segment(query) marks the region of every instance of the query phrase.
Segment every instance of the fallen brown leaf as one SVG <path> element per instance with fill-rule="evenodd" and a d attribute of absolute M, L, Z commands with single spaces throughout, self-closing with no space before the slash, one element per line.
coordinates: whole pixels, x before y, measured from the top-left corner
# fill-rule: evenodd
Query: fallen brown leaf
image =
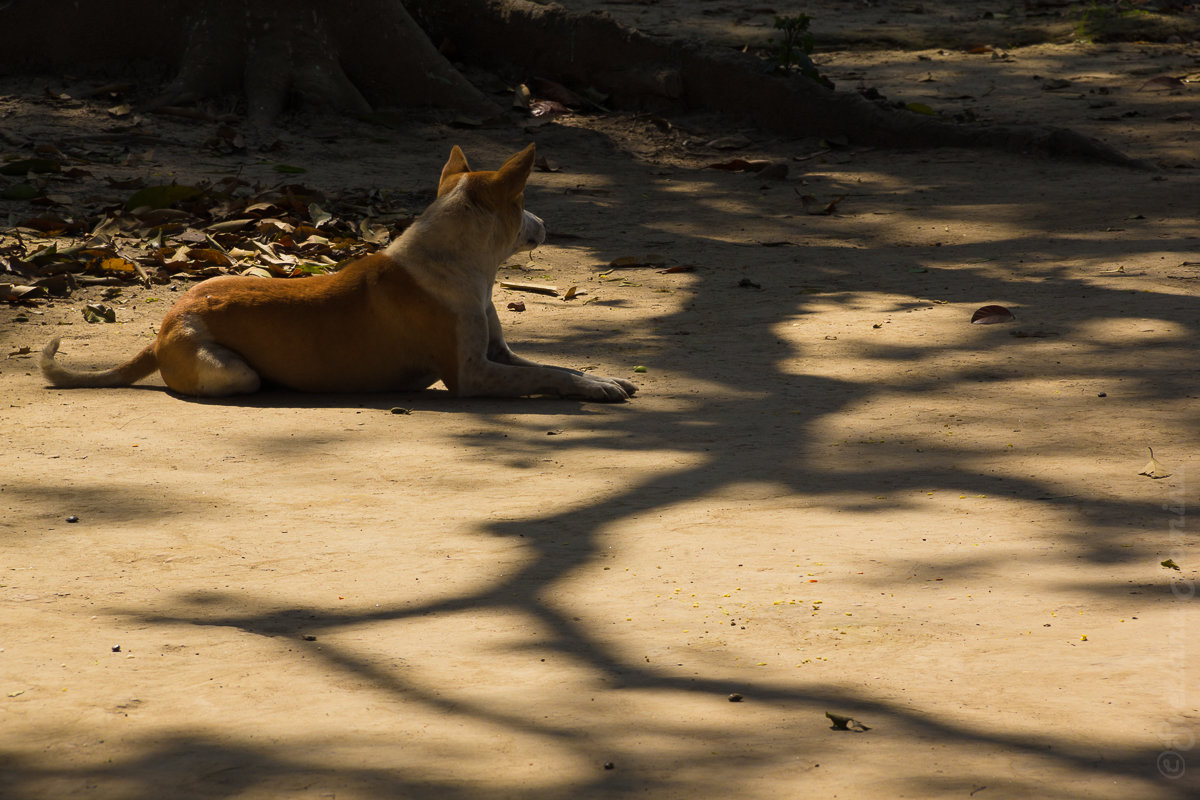
<path fill-rule="evenodd" d="M 749 160 L 740 158 L 737 158 L 727 161 L 708 164 L 706 168 L 734 172 L 758 172 L 770 165 L 771 161 L 762 159 L 753 159 Z"/>
<path fill-rule="evenodd" d="M 571 109 L 561 103 L 551 100 L 536 100 L 531 103 L 530 108 L 531 115 L 535 117 L 549 117 L 558 116 L 571 113 Z"/>
<path fill-rule="evenodd" d="M 977 309 L 972 316 L 971 323 L 981 325 L 1002 323 L 1012 321 L 1014 317 L 1013 313 L 1008 309 L 1002 306 L 996 305 L 989 305 Z"/>
<path fill-rule="evenodd" d="M 1173 473 L 1167 471 L 1164 465 L 1155 458 L 1153 452 L 1152 448 L 1148 448 L 1150 455 L 1150 459 L 1138 474 L 1147 476 L 1153 479 L 1160 479 L 1168 477 Z"/>

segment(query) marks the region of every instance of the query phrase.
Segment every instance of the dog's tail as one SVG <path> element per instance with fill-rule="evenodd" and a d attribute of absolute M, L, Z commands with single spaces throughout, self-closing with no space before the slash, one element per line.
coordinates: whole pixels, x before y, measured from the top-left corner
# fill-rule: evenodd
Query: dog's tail
<path fill-rule="evenodd" d="M 41 354 L 40 365 L 43 375 L 52 385 L 65 388 L 86 387 L 115 387 L 128 385 L 155 372 L 158 366 L 154 342 L 148 345 L 128 362 L 108 370 L 76 370 L 65 367 L 54 360 L 61 340 L 55 337 L 43 350 Z"/>

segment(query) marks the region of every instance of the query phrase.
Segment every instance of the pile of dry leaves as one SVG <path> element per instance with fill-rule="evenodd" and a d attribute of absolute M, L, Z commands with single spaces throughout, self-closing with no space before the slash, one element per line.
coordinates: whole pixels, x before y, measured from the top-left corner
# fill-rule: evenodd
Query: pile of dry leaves
<path fill-rule="evenodd" d="M 292 278 L 336 269 L 339 265 L 380 248 L 404 228 L 412 217 L 377 190 L 334 200 L 308 186 L 293 183 L 264 189 L 231 176 L 213 183 L 148 185 L 141 181 L 109 181 L 110 186 L 130 193 L 124 201 L 86 213 L 74 213 L 70 196 L 55 193 L 68 183 L 90 177 L 86 164 L 48 145 L 40 147 L 33 158 L 12 159 L 0 166 L 0 175 L 10 177 L 0 187 L 3 199 L 28 201 L 29 216 L 13 214 L 0 232 L 0 301 L 31 303 L 50 296 L 65 296 L 79 286 L 101 284 L 165 284 L 176 278 L 195 279 L 231 273 Z"/>

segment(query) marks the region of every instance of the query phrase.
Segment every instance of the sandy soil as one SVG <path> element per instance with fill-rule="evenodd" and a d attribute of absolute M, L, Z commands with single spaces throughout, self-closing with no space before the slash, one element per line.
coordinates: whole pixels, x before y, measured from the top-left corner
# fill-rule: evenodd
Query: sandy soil
<path fill-rule="evenodd" d="M 304 180 L 333 194 L 379 188 L 427 197 L 452 142 L 487 167 L 532 139 L 561 172 L 536 174 L 526 202 L 551 227 L 550 243 L 501 274 L 586 291 L 575 301 L 498 291 L 510 342 L 523 355 L 637 379 L 641 392 L 627 405 L 449 399 L 445 394 L 325 396 L 268 393 L 221 403 L 175 398 L 154 381 L 126 390 L 47 390 L 29 353 L 57 335 L 70 362 L 108 366 L 145 343 L 180 284 L 121 292 L 115 324 L 87 324 L 80 313 L 103 289 L 0 311 L 5 446 L 0 458 L 0 794 L 7 798 L 944 798 L 1195 798 L 1200 791 L 1195 514 L 1200 505 L 1198 153 L 1196 89 L 1146 83 L 1200 72 L 1200 45 L 1183 44 L 1043 44 L 975 54 L 949 49 L 828 52 L 817 61 L 840 84 L 983 119 L 1045 121 L 1074 127 L 1162 165 L 1156 174 L 987 152 L 862 150 L 769 136 L 706 117 L 675 119 L 669 132 L 645 118 L 614 115 L 463 131 L 419 115 L 402 131 L 300 117 L 283 136 L 284 154 L 215 154 L 199 146 L 210 126 L 165 118 L 146 120 L 147 138 L 124 138 L 132 163 L 95 164 L 79 204 L 122 198 L 104 177 L 279 180 L 270 165 L 282 159 L 309 168 Z M 129 129 L 93 102 L 66 111 L 37 102 L 42 82 L 4 98 L 2 126 L 41 142 Z M 603 6 L 653 30 L 738 16 L 710 2 Z M 704 168 L 733 157 L 772 159 L 791 168 L 782 182 Z M 1009 324 L 970 325 L 973 310 L 998 302 L 1016 313 Z M 664 265 L 608 271 L 613 258 L 651 254 Z M 804 195 L 841 200 L 830 216 L 805 213 Z M 863 4 L 824 2 L 809 12 L 826 21 Z M 870 730 L 833 730 L 825 712 L 851 716 Z M 1171 477 L 1139 476 L 1150 447 Z M 717 151 L 706 142 L 741 133 L 745 146 Z M 0 210 L 19 220 L 29 209 L 9 201 Z"/>

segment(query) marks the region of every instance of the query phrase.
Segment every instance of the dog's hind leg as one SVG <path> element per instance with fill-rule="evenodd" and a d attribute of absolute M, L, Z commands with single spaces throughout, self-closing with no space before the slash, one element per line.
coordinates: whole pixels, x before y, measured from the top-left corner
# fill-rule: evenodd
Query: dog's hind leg
<path fill-rule="evenodd" d="M 220 345 L 210 344 L 197 349 L 197 393 L 203 396 L 216 397 L 257 392 L 261 385 L 261 379 L 257 372 L 246 363 L 239 354 Z"/>
<path fill-rule="evenodd" d="M 164 324 L 164 333 L 160 335 L 157 351 L 160 373 L 168 387 L 181 394 L 206 397 L 218 397 L 256 392 L 261 386 L 260 376 L 237 352 L 210 340 L 202 323 L 168 327 Z"/>
<path fill-rule="evenodd" d="M 261 387 L 261 377 L 235 352 L 218 344 L 206 343 L 187 349 L 178 346 L 168 349 L 165 354 L 160 351 L 160 370 L 164 381 L 169 388 L 182 394 L 205 397 L 220 397 L 232 395 L 253 393 Z"/>

